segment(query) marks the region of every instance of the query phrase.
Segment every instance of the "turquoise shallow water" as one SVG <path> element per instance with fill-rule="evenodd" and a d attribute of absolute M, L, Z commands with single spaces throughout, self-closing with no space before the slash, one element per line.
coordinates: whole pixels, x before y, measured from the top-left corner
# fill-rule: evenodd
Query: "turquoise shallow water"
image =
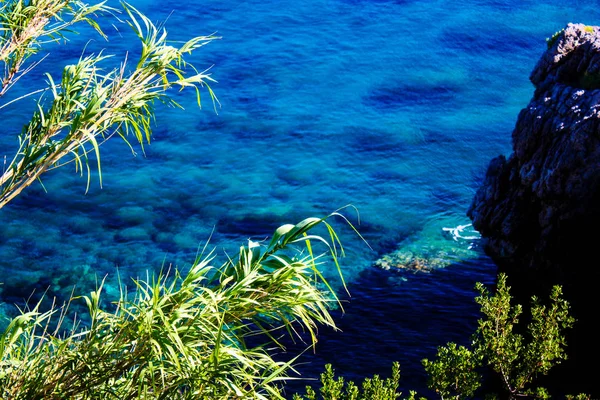
<path fill-rule="evenodd" d="M 64 296 L 74 284 L 81 294 L 94 288 L 96 278 L 135 277 L 165 265 L 189 266 L 197 249 L 215 230 L 210 243 L 230 254 L 248 238 L 265 238 L 279 225 L 311 216 L 321 216 L 349 203 L 358 208 L 361 219 L 359 228 L 374 250 L 369 249 L 339 222 L 348 255 L 343 264 L 352 297 L 339 321 L 343 333 L 324 332 L 315 355 L 306 354 L 299 369 L 306 377 L 315 377 L 328 361 L 347 377 L 358 378 L 375 372 L 387 374 L 393 360 L 402 361 L 404 387 L 422 389 L 425 381 L 418 360 L 434 353 L 436 346 L 450 340 L 466 341 L 478 317 L 472 300 L 475 281 L 493 282 L 496 268 L 477 246 L 467 253 L 472 241 L 455 241 L 442 229 L 469 223 L 465 212 L 491 158 L 510 151 L 510 135 L 520 109 L 526 105 L 533 89 L 527 77 L 545 47 L 545 39 L 570 21 L 597 24 L 600 19 L 598 8 L 590 1 L 427 1 L 393 0 L 219 1 L 187 2 L 138 0 L 131 3 L 165 25 L 174 39 L 215 32 L 223 38 L 199 50 L 191 59 L 198 67 L 209 67 L 218 84 L 212 85 L 222 105 L 215 114 L 206 95 L 202 111 L 193 105 L 194 93 L 173 94 L 186 107 L 185 111 L 158 106 L 154 140 L 134 158 L 126 146 L 114 139 L 103 147 L 103 189 L 95 181 L 85 195 L 85 181 L 68 168 L 45 175 L 46 194 L 40 186 L 33 187 L 0 212 L 0 311 L 9 316 L 33 290 L 48 290 L 49 295 Z M 124 26 L 120 35 L 106 22 L 111 41 L 106 44 L 86 30 L 67 45 L 53 46 L 49 57 L 13 95 L 43 85 L 46 69 L 58 76 L 62 64 L 75 61 L 86 42 L 90 52 L 106 46 L 121 58 L 136 42 Z M 428 274 L 397 273 L 373 267 L 378 257 L 400 249 L 435 253 L 450 265 Z M 10 156 L 16 145 L 15 135 L 33 109 L 33 101 L 26 100 L 2 110 L 3 133 L 0 137 L 0 156 Z M 115 295 L 115 284 L 108 284 L 108 295 Z"/>

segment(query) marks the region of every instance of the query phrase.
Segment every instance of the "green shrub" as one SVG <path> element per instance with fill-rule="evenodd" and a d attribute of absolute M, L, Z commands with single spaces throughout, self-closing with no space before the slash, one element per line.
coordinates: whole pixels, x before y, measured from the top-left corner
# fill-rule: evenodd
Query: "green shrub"
<path fill-rule="evenodd" d="M 568 400 L 591 400 L 591 396 L 588 395 L 583 393 L 581 393 L 577 395 L 567 395 L 566 398 Z"/>
<path fill-rule="evenodd" d="M 574 319 L 568 315 L 569 305 L 562 297 L 561 287 L 553 287 L 549 305 L 542 305 L 536 297 L 532 298 L 531 319 L 525 336 L 514 332 L 523 310 L 520 305 L 511 305 L 510 289 L 506 283 L 506 275 L 499 274 L 496 293 L 492 295 L 480 282 L 475 286 L 480 294 L 475 300 L 480 306 L 484 317 L 480 319 L 470 348 L 452 343 L 439 347 L 434 362 L 424 358 L 422 362 L 429 377 L 429 388 L 443 399 L 464 399 L 473 397 L 480 388 L 482 380 L 482 368 L 488 366 L 499 375 L 504 384 L 507 398 L 512 399 L 520 397 L 550 398 L 545 388 L 534 386 L 534 379 L 539 375 L 547 374 L 552 367 L 566 358 L 564 330 L 573 326 Z M 308 386 L 306 396 L 294 395 L 295 400 L 381 400 L 398 399 L 401 394 L 397 392 L 400 375 L 399 364 L 394 363 L 392 377 L 382 381 L 378 376 L 364 381 L 361 390 L 352 382 L 345 383 L 342 377 L 335 379 L 332 367 L 328 365 L 321 377 L 320 397 Z M 581 400 L 589 399 L 588 395 L 580 394 L 566 398 Z M 483 397 L 490 399 L 498 399 L 498 394 L 488 393 Z M 408 399 L 416 399 L 416 392 L 411 391 Z"/>
<path fill-rule="evenodd" d="M 526 337 L 515 330 L 522 312 L 521 305 L 511 305 L 510 288 L 506 285 L 507 276 L 500 273 L 496 292 L 493 296 L 480 282 L 476 287 L 480 294 L 475 300 L 481 307 L 484 317 L 478 321 L 478 327 L 474 336 L 472 349 L 457 347 L 452 343 L 439 348 L 436 362 L 423 361 L 427 371 L 431 375 L 430 387 L 443 397 L 463 398 L 470 397 L 479 386 L 480 376 L 475 371 L 482 365 L 487 365 L 500 376 L 510 399 L 522 396 L 532 396 L 538 398 L 549 397 L 544 389 L 533 385 L 534 379 L 539 375 L 547 374 L 552 367 L 566 358 L 564 330 L 573 326 L 575 320 L 568 315 L 569 304 L 561 298 L 562 292 L 559 286 L 554 287 L 551 294 L 549 306 L 542 305 L 536 297 L 532 297 L 531 321 L 528 325 Z"/>
<path fill-rule="evenodd" d="M 334 370 L 330 364 L 326 365 L 325 372 L 321 374 L 320 387 L 319 392 L 320 396 L 308 385 L 306 389 L 306 395 L 302 396 L 298 394 L 294 395 L 293 400 L 315 400 L 319 399 L 326 400 L 397 400 L 402 395 L 398 391 L 400 376 L 400 367 L 399 363 L 394 363 L 392 367 L 392 375 L 390 378 L 382 379 L 376 374 L 371 378 L 366 378 L 363 382 L 360 388 L 352 381 L 346 381 L 341 377 L 335 378 Z M 412 391 L 409 398 L 414 399 L 416 394 Z"/>
<path fill-rule="evenodd" d="M 449 343 L 445 346 L 439 346 L 435 362 L 427 359 L 422 360 L 425 370 L 430 377 L 429 384 L 430 388 L 440 395 L 441 399 L 448 398 L 466 398 L 471 397 L 480 386 L 481 377 L 479 372 L 476 370 L 481 364 L 481 360 L 470 350 L 463 346 L 458 346 L 454 343 Z"/>

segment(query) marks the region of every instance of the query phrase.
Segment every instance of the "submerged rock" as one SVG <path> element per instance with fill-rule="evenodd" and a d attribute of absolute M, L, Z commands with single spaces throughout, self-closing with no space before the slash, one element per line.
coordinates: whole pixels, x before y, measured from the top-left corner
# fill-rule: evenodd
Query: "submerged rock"
<path fill-rule="evenodd" d="M 476 232 L 472 232 L 471 223 L 450 228 L 426 227 L 418 234 L 405 239 L 400 243 L 395 251 L 385 254 L 375 261 L 374 266 L 387 270 L 404 270 L 427 273 L 433 270 L 446 267 L 453 264 L 478 257 L 475 243 L 481 238 Z"/>
<path fill-rule="evenodd" d="M 387 270 L 396 269 L 404 269 L 422 272 L 429 272 L 439 264 L 439 259 L 431 260 L 427 258 L 416 256 L 411 251 L 398 251 L 393 253 L 384 255 L 375 262 L 375 265 L 380 268 Z"/>
<path fill-rule="evenodd" d="M 510 284 L 514 287 L 519 301 L 526 301 L 533 294 L 546 297 L 552 284 L 562 284 L 565 288 L 565 296 L 572 304 L 573 313 L 579 322 L 574 335 L 568 343 L 575 360 L 569 366 L 580 372 L 577 382 L 594 381 L 586 369 L 600 353 L 595 345 L 586 341 L 592 338 L 584 331 L 591 329 L 594 311 L 599 304 L 597 297 L 591 295 L 595 290 L 600 273 L 596 267 L 597 230 L 600 222 L 600 28 L 576 24 L 570 24 L 548 41 L 548 47 L 529 77 L 535 88 L 534 95 L 528 106 L 520 112 L 512 137 L 513 153 L 507 158 L 501 155 L 490 162 L 484 182 L 477 192 L 468 212 L 474 226 L 487 240 L 486 250 L 498 264 L 500 269 L 509 273 Z M 584 391 L 586 387 L 578 386 L 575 390 Z"/>

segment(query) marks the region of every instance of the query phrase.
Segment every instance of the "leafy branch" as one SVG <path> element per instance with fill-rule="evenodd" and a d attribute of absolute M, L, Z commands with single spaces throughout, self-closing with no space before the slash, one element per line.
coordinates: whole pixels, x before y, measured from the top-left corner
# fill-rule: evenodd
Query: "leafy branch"
<path fill-rule="evenodd" d="M 200 88 L 205 87 L 214 103 L 217 99 L 207 83 L 214 81 L 206 71 L 200 72 L 185 62 L 184 56 L 213 40 L 214 36 L 198 36 L 177 47 L 168 44 L 166 30 L 158 28 L 144 15 L 124 2 L 123 6 L 129 18 L 128 22 L 142 43 L 142 52 L 133 71 L 128 72 L 125 61 L 119 68 L 105 73 L 99 64 L 109 57 L 102 54 L 82 56 L 77 64 L 64 67 L 60 84 L 56 84 L 51 76 L 47 74 L 52 101 L 46 109 L 38 102 L 38 110 L 19 136 L 19 149 L 0 178 L 0 209 L 40 177 L 42 173 L 73 161 L 78 172 L 86 171 L 89 188 L 91 171 L 88 161 L 88 153 L 94 152 L 100 172 L 100 157 L 99 146 L 115 134 L 120 135 L 131 148 L 127 138 L 131 133 L 140 144 L 150 141 L 154 102 L 157 100 L 181 107 L 164 93 L 175 86 L 180 88 L 193 87 L 197 93 L 197 101 L 200 106 Z M 96 23 L 87 17 L 91 12 L 106 10 L 102 3 L 93 7 L 82 6 L 77 2 L 50 0 L 43 0 L 51 3 L 64 6 L 51 14 L 56 18 L 62 20 L 58 12 L 67 7 L 74 12 L 72 20 L 45 30 L 47 24 L 35 24 L 36 13 L 20 25 L 24 29 L 15 29 L 13 34 L 4 41 L 3 51 L 10 55 L 18 51 L 24 54 L 32 53 L 41 36 L 56 36 L 67 26 L 82 19 L 97 27 Z M 11 58 L 6 55 L 5 64 L 11 66 Z M 195 71 L 186 77 L 185 68 Z M 17 19 L 9 13 L 5 20 Z M 40 5 L 29 5 L 37 10 Z M 25 36 L 30 39 L 18 39 Z M 64 156 L 70 156 L 66 162 Z"/>
<path fill-rule="evenodd" d="M 496 292 L 492 294 L 479 282 L 476 287 L 480 294 L 475 300 L 480 306 L 484 317 L 478 321 L 478 328 L 475 334 L 472 349 L 452 343 L 439 347 L 436 361 L 423 360 L 423 364 L 430 377 L 430 387 L 443 398 L 452 397 L 456 399 L 471 397 L 480 385 L 480 373 L 476 371 L 485 364 L 501 376 L 508 398 L 526 397 L 547 398 L 548 394 L 544 388 L 531 386 L 537 376 L 547 374 L 553 366 L 566 359 L 564 330 L 572 327 L 575 320 L 569 314 L 569 303 L 562 298 L 562 289 L 556 285 L 552 291 L 549 305 L 543 305 L 536 297 L 532 297 L 531 321 L 528 325 L 526 335 L 515 332 L 522 310 L 520 305 L 511 305 L 511 297 L 505 274 L 499 274 Z"/>
<path fill-rule="evenodd" d="M 19 0 L 15 1 L 2 1 L 0 5 L 0 61 L 5 63 L 4 74 L 0 91 L 1 98 L 19 78 L 31 69 L 22 69 L 26 60 L 39 51 L 41 45 L 49 41 L 57 41 L 65 37 L 63 33 L 68 31 L 71 26 L 79 22 L 86 22 L 106 38 L 96 22 L 92 17 L 95 12 L 109 12 L 115 9 L 105 6 L 105 2 L 90 6 L 78 0 L 34 0 L 28 1 Z"/>

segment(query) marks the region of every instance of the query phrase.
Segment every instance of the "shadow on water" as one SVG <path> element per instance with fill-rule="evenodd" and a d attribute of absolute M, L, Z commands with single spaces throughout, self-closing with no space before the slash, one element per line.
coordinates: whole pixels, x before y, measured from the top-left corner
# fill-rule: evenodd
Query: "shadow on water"
<path fill-rule="evenodd" d="M 529 52 L 539 52 L 540 48 L 538 38 L 531 35 L 525 35 L 517 30 L 505 29 L 495 29 L 488 27 L 480 27 L 479 29 L 465 30 L 463 26 L 445 30 L 441 38 L 446 49 L 459 50 L 468 54 L 478 54 L 482 53 L 505 54 L 514 53 L 516 49 Z"/>
<path fill-rule="evenodd" d="M 368 106 L 383 110 L 392 110 L 397 108 L 421 106 L 424 107 L 441 107 L 445 104 L 452 104 L 452 102 L 461 90 L 458 86 L 451 83 L 434 84 L 424 81 L 417 84 L 401 84 L 397 86 L 386 86 L 378 88 L 372 91 L 370 95 L 364 99 L 364 103 Z"/>

